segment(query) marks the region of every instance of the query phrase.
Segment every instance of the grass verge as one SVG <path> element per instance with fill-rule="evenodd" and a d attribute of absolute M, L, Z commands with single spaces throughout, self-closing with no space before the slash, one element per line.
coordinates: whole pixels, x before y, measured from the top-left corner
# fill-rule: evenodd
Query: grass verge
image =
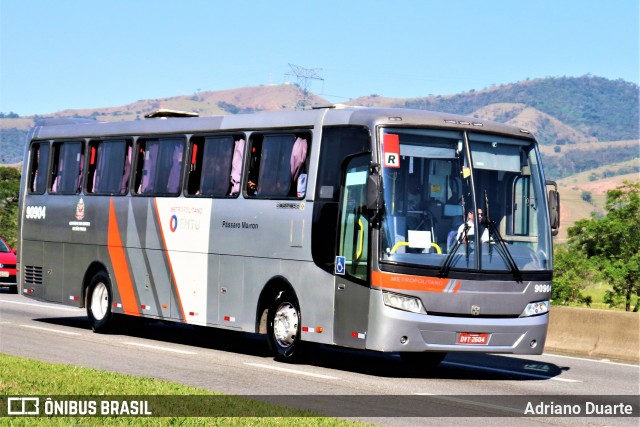
<path fill-rule="evenodd" d="M 0 396 L 63 396 L 90 397 L 125 395 L 138 397 L 163 395 L 184 396 L 212 395 L 220 398 L 206 401 L 221 406 L 217 408 L 207 408 L 213 413 L 248 413 L 260 415 L 253 417 L 217 417 L 213 418 L 193 417 L 75 417 L 68 416 L 44 417 L 6 417 L 0 420 L 0 425 L 15 426 L 74 426 L 95 425 L 118 426 L 197 426 L 204 425 L 227 426 L 290 426 L 365 426 L 363 424 L 332 418 L 316 416 L 310 412 L 291 409 L 237 396 L 225 396 L 221 394 L 179 384 L 150 378 L 137 377 L 92 369 L 37 361 L 25 358 L 0 354 Z M 177 414 L 183 408 L 177 407 Z"/>

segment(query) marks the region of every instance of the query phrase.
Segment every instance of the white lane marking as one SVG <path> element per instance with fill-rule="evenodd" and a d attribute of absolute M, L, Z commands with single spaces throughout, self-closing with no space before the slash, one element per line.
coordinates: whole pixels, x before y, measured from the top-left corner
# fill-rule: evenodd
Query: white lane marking
<path fill-rule="evenodd" d="M 510 412 L 515 414 L 522 415 L 522 411 L 507 407 L 485 403 L 472 401 L 472 400 L 461 399 L 453 397 L 440 395 L 435 395 L 431 393 L 413 393 L 414 395 L 425 396 L 429 396 L 435 399 L 445 400 L 446 401 L 465 404 L 467 405 L 478 406 L 484 409 L 490 408 L 498 410 L 504 412 Z"/>
<path fill-rule="evenodd" d="M 159 346 L 143 344 L 142 343 L 130 342 L 124 342 L 124 344 L 126 344 L 145 348 L 157 350 L 177 353 L 181 354 L 192 355 L 196 355 L 197 353 L 195 352 L 182 350 L 171 348 Z"/>
<path fill-rule="evenodd" d="M 290 373 L 300 375 L 307 376 L 324 379 L 328 379 L 335 380 L 339 378 L 335 377 L 321 374 L 311 373 L 303 371 L 285 368 L 268 365 L 257 363 L 250 363 L 246 362 L 243 364 L 250 366 L 266 369 L 275 370 L 277 371 Z"/>
<path fill-rule="evenodd" d="M 514 371 L 501 369 L 482 366 L 464 364 L 460 363 L 443 361 L 442 364 L 464 367 L 495 372 L 501 373 L 512 374 L 531 377 L 535 378 L 552 380 L 564 382 L 575 383 L 582 383 L 582 381 L 562 378 L 554 377 L 543 375 L 522 372 L 520 371 Z"/>
<path fill-rule="evenodd" d="M 607 359 L 590 359 L 571 356 L 560 355 L 547 353 L 543 353 L 543 356 L 548 356 L 562 358 L 591 362 L 602 363 L 629 367 L 640 368 L 640 366 L 631 364 L 617 362 L 613 362 Z"/>
<path fill-rule="evenodd" d="M 82 312 L 83 310 L 84 309 L 78 308 L 74 308 L 62 307 L 51 305 L 37 304 L 20 302 L 16 301 L 12 301 L 0 300 L 1 303 L 5 303 L 16 304 L 31 306 L 36 307 L 41 307 L 51 309 L 67 311 Z"/>
<path fill-rule="evenodd" d="M 23 325 L 18 325 L 21 327 L 38 330 L 57 333 L 69 335 L 80 335 L 82 334 L 76 332 L 72 332 L 55 329 L 36 326 L 31 325 L 27 325 L 21 324 Z"/>

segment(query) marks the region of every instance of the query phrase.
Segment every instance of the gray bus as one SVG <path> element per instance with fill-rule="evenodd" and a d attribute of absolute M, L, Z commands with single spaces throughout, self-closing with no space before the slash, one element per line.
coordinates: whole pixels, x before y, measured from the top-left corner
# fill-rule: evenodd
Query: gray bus
<path fill-rule="evenodd" d="M 552 276 L 552 236 L 558 229 L 559 199 L 556 190 L 548 193 L 536 141 L 528 131 L 474 118 L 415 110 L 329 107 L 302 111 L 195 117 L 164 111 L 143 120 L 110 123 L 76 119 L 44 120 L 31 130 L 26 147 L 20 197 L 19 292 L 30 298 L 86 308 L 90 325 L 96 333 L 108 330 L 117 314 L 265 334 L 276 359 L 286 361 L 299 357 L 306 342 L 399 353 L 406 361 L 437 365 L 448 352 L 540 354 L 545 344 Z"/>

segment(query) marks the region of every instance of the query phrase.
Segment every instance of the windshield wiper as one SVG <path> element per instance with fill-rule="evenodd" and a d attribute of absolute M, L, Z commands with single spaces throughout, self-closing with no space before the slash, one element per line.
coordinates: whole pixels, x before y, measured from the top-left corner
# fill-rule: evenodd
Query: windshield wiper
<path fill-rule="evenodd" d="M 485 219 L 483 224 L 489 231 L 489 240 L 491 240 L 492 234 L 498 244 L 497 251 L 501 256 L 509 268 L 511 272 L 517 280 L 521 280 L 521 273 L 504 240 L 501 236 L 494 222 L 490 219 L 488 197 L 487 192 L 485 189 L 484 197 Z M 489 241 L 489 253 L 491 256 L 493 247 Z"/>
<path fill-rule="evenodd" d="M 468 232 L 471 228 L 467 221 L 465 217 L 465 208 L 464 197 L 461 201 L 462 211 L 462 216 L 464 228 L 463 231 L 457 239 L 454 245 L 449 252 L 443 263 L 439 272 L 439 277 L 446 277 L 450 269 L 451 265 L 453 261 L 453 258 L 462 242 L 464 241 L 468 241 Z M 469 257 L 469 246 L 467 243 L 466 251 L 467 261 Z"/>

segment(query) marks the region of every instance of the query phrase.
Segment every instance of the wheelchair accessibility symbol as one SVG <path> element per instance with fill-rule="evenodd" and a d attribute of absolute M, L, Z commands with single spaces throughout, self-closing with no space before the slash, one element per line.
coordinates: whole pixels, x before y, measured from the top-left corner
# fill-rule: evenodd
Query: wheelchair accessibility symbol
<path fill-rule="evenodd" d="M 345 273 L 345 266 L 346 262 L 344 256 L 336 256 L 335 263 L 335 274 L 342 275 L 346 274 Z"/>

